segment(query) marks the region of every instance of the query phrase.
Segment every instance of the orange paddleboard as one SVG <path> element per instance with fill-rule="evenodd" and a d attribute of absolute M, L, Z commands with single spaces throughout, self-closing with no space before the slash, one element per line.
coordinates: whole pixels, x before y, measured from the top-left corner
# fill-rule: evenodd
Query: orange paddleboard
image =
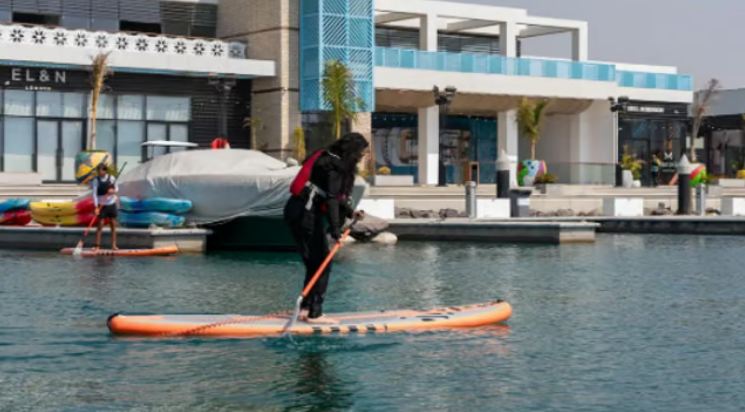
<path fill-rule="evenodd" d="M 370 312 L 327 314 L 337 323 L 320 325 L 299 321 L 294 323 L 288 333 L 300 335 L 318 334 L 408 332 L 427 330 L 479 327 L 507 321 L 513 312 L 510 304 L 501 300 L 488 303 L 435 309 L 426 311 L 410 310 L 376 311 Z M 193 336 L 232 337 L 261 337 L 281 335 L 287 326 L 290 314 L 282 314 L 263 316 L 223 315 L 156 315 L 136 316 L 113 314 L 106 323 L 112 334 L 119 335 L 162 337 Z"/>
<path fill-rule="evenodd" d="M 111 256 L 118 257 L 137 257 L 164 256 L 176 254 L 180 251 L 177 246 L 168 246 L 166 247 L 148 249 L 121 249 L 117 250 L 105 249 L 100 249 L 96 250 L 92 249 L 83 249 L 80 256 L 85 257 Z M 75 248 L 66 248 L 61 250 L 61 253 L 67 255 L 73 255 Z"/>

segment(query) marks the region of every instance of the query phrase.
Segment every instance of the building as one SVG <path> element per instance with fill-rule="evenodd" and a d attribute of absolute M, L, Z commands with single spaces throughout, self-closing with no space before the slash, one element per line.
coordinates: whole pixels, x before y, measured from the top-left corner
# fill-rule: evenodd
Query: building
<path fill-rule="evenodd" d="M 327 109 L 321 85 L 324 63 L 341 59 L 352 71 L 361 112 L 350 128 L 372 138 L 377 166 L 388 165 L 395 174 L 411 175 L 421 184 L 436 184 L 441 162 L 448 181 L 457 183 L 469 178 L 493 183 L 497 153 L 504 149 L 514 165 L 529 154 L 527 143 L 517 135 L 516 108 L 523 97 L 550 100 L 544 135 L 536 153 L 564 183 L 614 183 L 615 165 L 625 149 L 649 163 L 654 152 L 670 150 L 677 157 L 685 145 L 688 105 L 692 99 L 692 79 L 673 68 L 590 61 L 588 26 L 586 22 L 533 16 L 521 9 L 426 0 L 132 0 L 0 1 L 0 61 L 5 99 L 4 129 L 13 149 L 4 153 L 3 170 L 44 171 L 47 180 L 65 180 L 66 134 L 84 137 L 87 67 L 92 51 L 111 50 L 115 73 L 109 82 L 110 98 L 104 100 L 104 124 L 98 138 L 113 147 L 119 162 L 138 160 L 138 142 L 165 138 L 203 143 L 218 135 L 228 135 L 233 146 L 247 145 L 249 133 L 241 121 L 248 116 L 257 121 L 257 147 L 281 158 L 291 154 L 295 129 L 303 127 L 310 147 L 321 146 L 329 134 L 323 111 Z M 522 55 L 524 41 L 559 33 L 568 35 L 572 53 L 564 59 Z M 451 104 L 439 109 L 432 91 L 433 87 L 458 89 Z M 61 113 L 47 114 L 44 99 L 62 99 Z M 60 146 L 64 150 L 54 163 L 59 170 L 54 178 L 48 170 Z M 65 79 L 65 84 L 39 80 L 43 69 L 48 79 Z M 120 38 L 129 39 L 125 50 L 116 49 Z M 37 45 L 35 30 L 47 34 Z M 53 43 L 57 36 L 69 39 L 59 46 Z M 82 141 L 71 141 L 69 148 L 82 146 Z M 75 115 L 77 123 L 71 126 L 67 116 Z M 13 31 L 20 31 L 24 37 L 17 41 Z M 80 47 L 77 36 L 88 40 Z"/>
<path fill-rule="evenodd" d="M 745 170 L 745 89 L 717 90 L 713 96 L 699 133 L 704 138 L 697 140 L 697 152 L 701 160 L 705 160 L 708 172 L 714 176 L 727 178 L 742 177 L 741 170 Z"/>
<path fill-rule="evenodd" d="M 110 53 L 109 61 L 113 74 L 108 80 L 98 108 L 97 147 L 111 151 L 120 167 L 126 162 L 131 168 L 145 157 L 140 143 L 156 140 L 190 141 L 205 145 L 218 136 L 228 136 L 236 147 L 249 147 L 249 133 L 243 126 L 243 119 L 249 114 L 251 79 L 275 76 L 275 62 L 248 58 L 244 43 L 224 41 L 216 38 L 218 1 L 86 0 L 45 1 L 27 0 L 0 0 L 0 160 L 0 171 L 18 173 L 37 172 L 45 182 L 65 182 L 74 180 L 74 156 L 85 147 L 89 122 L 90 70 L 92 58 L 100 53 Z"/>

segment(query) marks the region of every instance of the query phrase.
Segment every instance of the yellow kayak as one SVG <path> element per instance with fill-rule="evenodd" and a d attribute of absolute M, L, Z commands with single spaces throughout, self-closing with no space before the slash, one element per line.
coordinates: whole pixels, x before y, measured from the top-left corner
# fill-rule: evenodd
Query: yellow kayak
<path fill-rule="evenodd" d="M 32 214 L 33 220 L 42 225 L 47 226 L 86 226 L 94 219 L 95 215 L 92 213 L 77 215 L 52 215 L 52 216 Z"/>
<path fill-rule="evenodd" d="M 92 197 L 87 197 L 80 200 L 67 200 L 39 201 L 30 203 L 30 208 L 34 217 L 72 216 L 82 214 L 88 214 L 94 211 L 94 206 Z"/>

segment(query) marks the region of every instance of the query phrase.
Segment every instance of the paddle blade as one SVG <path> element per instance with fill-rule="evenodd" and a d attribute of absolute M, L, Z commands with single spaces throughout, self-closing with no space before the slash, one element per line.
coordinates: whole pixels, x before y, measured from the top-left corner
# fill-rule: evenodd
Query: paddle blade
<path fill-rule="evenodd" d="M 304 299 L 302 295 L 297 299 L 293 313 L 288 322 L 285 326 L 283 336 L 290 336 L 290 331 L 299 316 L 300 311 L 303 299 Z"/>
<path fill-rule="evenodd" d="M 83 249 L 83 242 L 84 241 L 80 240 L 73 251 L 73 256 L 78 257 L 82 255 Z"/>

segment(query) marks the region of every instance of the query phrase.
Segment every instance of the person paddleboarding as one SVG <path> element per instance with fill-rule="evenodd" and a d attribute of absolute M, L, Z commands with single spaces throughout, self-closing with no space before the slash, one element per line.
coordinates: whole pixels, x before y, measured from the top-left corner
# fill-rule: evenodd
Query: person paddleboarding
<path fill-rule="evenodd" d="M 105 219 L 109 219 L 112 241 L 111 250 L 118 250 L 116 228 L 116 220 L 118 216 L 118 210 L 117 206 L 118 202 L 118 186 L 115 178 L 108 173 L 106 164 L 101 163 L 97 169 L 97 174 L 91 181 L 92 194 L 94 202 L 97 223 L 96 242 L 94 250 L 99 250 L 101 245 L 102 231 Z"/>
<path fill-rule="evenodd" d="M 330 249 L 327 233 L 336 242 L 340 241 L 342 234 L 342 226 L 347 218 L 359 220 L 364 219 L 364 211 L 355 212 L 350 199 L 356 175 L 357 165 L 365 155 L 369 145 L 365 138 L 359 133 L 349 133 L 326 148 L 315 152 L 303 162 L 303 166 L 291 186 L 292 195 L 285 206 L 284 217 L 290 229 L 306 269 L 304 285 L 308 284 L 329 253 Z M 330 276 L 331 264 L 329 264 L 301 305 L 300 319 L 312 323 L 334 323 L 335 320 L 324 316 L 322 307 Z"/>

